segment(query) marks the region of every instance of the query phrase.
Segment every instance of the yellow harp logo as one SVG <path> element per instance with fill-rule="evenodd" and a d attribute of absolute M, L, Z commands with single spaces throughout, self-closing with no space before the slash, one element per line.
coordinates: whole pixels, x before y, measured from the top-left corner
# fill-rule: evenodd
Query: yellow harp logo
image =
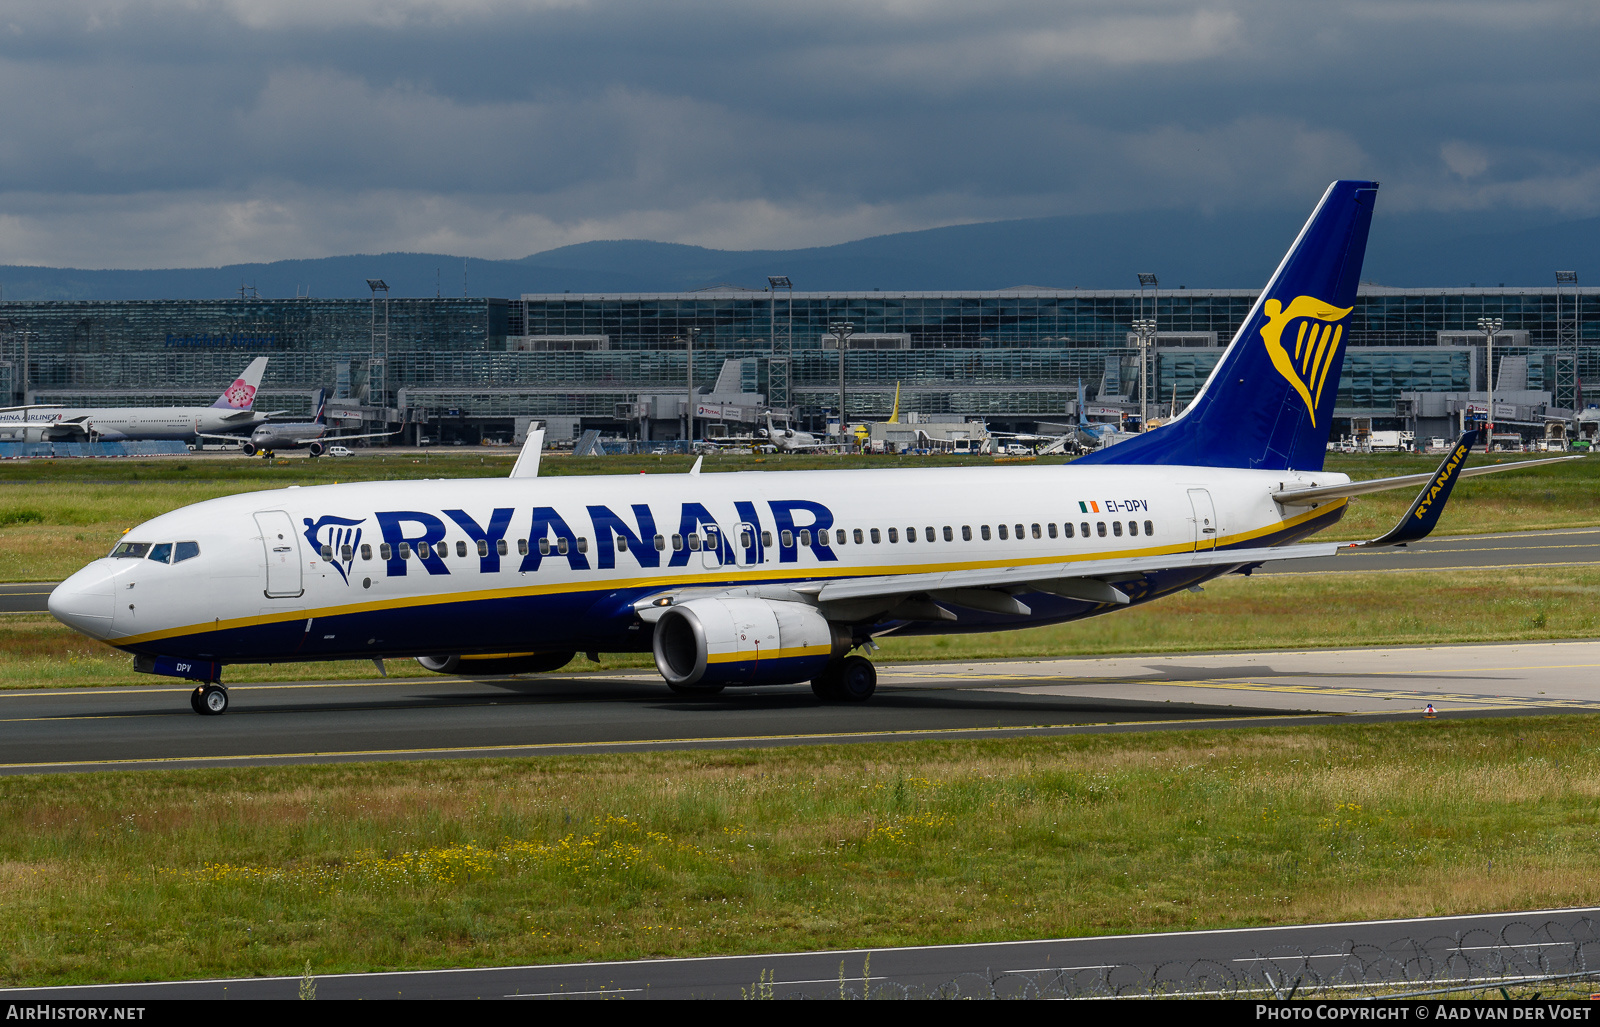
<path fill-rule="evenodd" d="M 1273 365 L 1302 397 L 1315 426 L 1315 414 L 1330 369 L 1339 356 L 1344 326 L 1333 323 L 1343 319 L 1354 308 L 1339 308 L 1313 297 L 1297 296 L 1286 308 L 1278 299 L 1268 299 L 1264 305 L 1267 322 L 1260 331 Z M 1293 355 L 1283 337 L 1293 322 L 1299 322 L 1294 334 Z"/>

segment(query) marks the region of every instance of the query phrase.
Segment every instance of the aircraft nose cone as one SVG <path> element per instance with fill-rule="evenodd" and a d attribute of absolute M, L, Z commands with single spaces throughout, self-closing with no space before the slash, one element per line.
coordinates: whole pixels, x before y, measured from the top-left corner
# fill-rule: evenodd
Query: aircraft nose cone
<path fill-rule="evenodd" d="M 61 583 L 52 591 L 47 602 L 47 608 L 56 619 L 85 634 L 98 639 L 105 639 L 111 635 L 114 600 L 114 568 L 109 561 L 99 561 L 77 572 Z"/>

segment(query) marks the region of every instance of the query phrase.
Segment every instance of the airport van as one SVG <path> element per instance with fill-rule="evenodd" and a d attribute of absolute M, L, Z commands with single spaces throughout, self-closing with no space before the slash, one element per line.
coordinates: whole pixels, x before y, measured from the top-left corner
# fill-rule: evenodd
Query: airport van
<path fill-rule="evenodd" d="M 352 451 L 346 447 L 336 445 L 328 447 L 327 454 L 333 457 L 349 457 L 353 455 Z"/>

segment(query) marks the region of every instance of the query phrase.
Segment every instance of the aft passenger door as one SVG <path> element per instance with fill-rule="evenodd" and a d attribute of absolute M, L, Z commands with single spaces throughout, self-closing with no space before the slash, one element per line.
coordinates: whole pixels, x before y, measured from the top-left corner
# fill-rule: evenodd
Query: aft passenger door
<path fill-rule="evenodd" d="M 1213 501 L 1208 490 L 1194 488 L 1187 490 L 1193 514 L 1194 548 L 1196 552 L 1214 550 L 1218 532 L 1218 526 Z"/>
<path fill-rule="evenodd" d="M 302 568 L 297 534 L 290 516 L 284 511 L 256 512 L 254 516 L 261 531 L 266 560 L 266 580 L 265 595 L 274 598 L 291 598 L 303 595 Z"/>

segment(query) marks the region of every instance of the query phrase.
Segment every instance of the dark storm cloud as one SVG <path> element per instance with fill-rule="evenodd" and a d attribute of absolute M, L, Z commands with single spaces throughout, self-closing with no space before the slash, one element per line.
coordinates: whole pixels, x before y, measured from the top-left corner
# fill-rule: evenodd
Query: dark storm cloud
<path fill-rule="evenodd" d="M 729 3 L 503 2 L 496 0 L 301 0 L 13 3 L 0 16 L 0 160 L 0 261 L 145 266 L 397 249 L 433 249 L 505 257 L 592 238 L 645 237 L 732 247 L 806 245 L 928 225 L 1006 217 L 1117 210 L 1302 208 L 1331 177 L 1369 175 L 1383 180 L 1391 209 L 1508 209 L 1551 219 L 1600 213 L 1600 156 L 1594 136 L 1596 9 L 1585 3 L 1041 3 L 841 2 L 771 7 Z"/>

